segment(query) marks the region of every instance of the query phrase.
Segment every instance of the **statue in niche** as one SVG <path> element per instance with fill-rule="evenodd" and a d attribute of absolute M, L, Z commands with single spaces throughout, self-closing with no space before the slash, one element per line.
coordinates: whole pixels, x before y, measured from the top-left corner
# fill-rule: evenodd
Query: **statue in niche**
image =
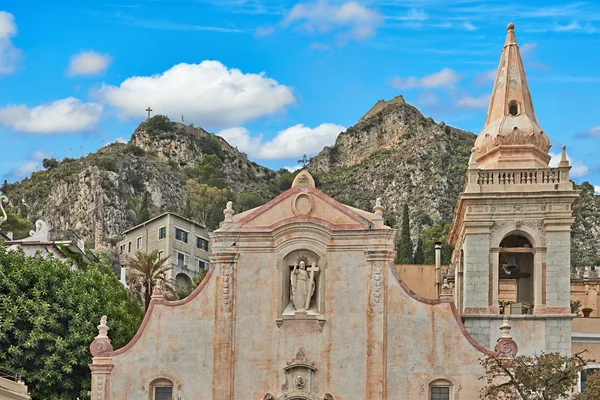
<path fill-rule="evenodd" d="M 319 271 L 319 269 L 314 261 L 307 270 L 305 261 L 301 260 L 300 262 L 295 264 L 292 272 L 290 276 L 291 284 L 292 299 L 295 310 L 301 312 L 306 312 L 310 307 L 310 302 L 315 290 L 315 273 Z"/>

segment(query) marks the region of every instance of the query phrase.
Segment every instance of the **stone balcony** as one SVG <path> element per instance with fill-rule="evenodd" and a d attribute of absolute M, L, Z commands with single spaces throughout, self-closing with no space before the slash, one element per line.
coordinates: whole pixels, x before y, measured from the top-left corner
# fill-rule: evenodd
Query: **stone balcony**
<path fill-rule="evenodd" d="M 465 193 L 500 192 L 517 192 L 515 193 L 546 191 L 568 190 L 572 190 L 572 184 L 569 179 L 569 174 L 570 166 L 562 167 L 504 169 L 489 169 L 469 168 L 467 171 L 467 180 L 465 188 Z"/>

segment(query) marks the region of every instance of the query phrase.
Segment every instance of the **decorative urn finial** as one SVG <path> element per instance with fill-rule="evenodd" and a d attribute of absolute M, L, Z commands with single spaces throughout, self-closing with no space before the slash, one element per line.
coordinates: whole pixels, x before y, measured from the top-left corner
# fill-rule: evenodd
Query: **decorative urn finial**
<path fill-rule="evenodd" d="M 107 333 L 108 333 L 109 328 L 107 325 L 107 316 L 103 315 L 101 318 L 100 323 L 97 327 L 99 334 L 95 337 L 94 341 L 90 345 L 90 351 L 93 356 L 96 357 L 106 356 L 109 352 L 113 351 L 112 345 Z"/>

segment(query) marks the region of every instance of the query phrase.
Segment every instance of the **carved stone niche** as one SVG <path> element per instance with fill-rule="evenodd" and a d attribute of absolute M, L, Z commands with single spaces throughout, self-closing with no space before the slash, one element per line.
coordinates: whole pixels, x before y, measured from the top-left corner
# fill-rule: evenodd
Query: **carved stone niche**
<path fill-rule="evenodd" d="M 279 327 L 284 320 L 295 319 L 317 320 L 323 326 L 325 319 L 323 314 L 325 297 L 325 271 L 326 264 L 319 255 L 309 249 L 300 248 L 291 251 L 278 261 L 278 265 L 280 281 L 280 314 L 276 321 Z M 294 295 L 293 281 L 298 284 L 297 291 L 304 293 L 303 297 Z M 292 279 L 296 269 L 296 280 Z"/>
<path fill-rule="evenodd" d="M 314 361 L 309 361 L 306 357 L 303 349 L 301 347 L 294 358 L 288 362 L 284 368 L 285 382 L 282 386 L 283 395 L 279 399 L 294 400 L 322 400 L 317 394 L 319 390 L 315 375 L 316 368 Z M 326 393 L 324 399 L 333 400 L 333 396 L 329 393 Z"/>

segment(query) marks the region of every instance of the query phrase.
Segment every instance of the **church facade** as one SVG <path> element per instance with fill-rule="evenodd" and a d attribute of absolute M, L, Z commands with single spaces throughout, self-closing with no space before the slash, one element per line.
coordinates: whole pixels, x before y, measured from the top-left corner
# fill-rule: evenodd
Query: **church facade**
<path fill-rule="evenodd" d="M 487 356 L 548 351 L 570 352 L 569 265 L 570 208 L 577 195 L 569 181 L 566 154 L 558 168 L 548 168 L 549 140 L 536 121 L 512 24 L 508 30 L 486 123 L 471 157 L 465 189 L 458 202 L 449 241 L 456 247 L 449 275 L 432 300 L 415 295 L 402 280 L 394 263 L 395 231 L 384 224 L 382 201 L 377 199 L 372 213 L 343 205 L 315 188 L 314 180 L 306 170 L 297 175 L 290 189 L 264 205 L 237 215 L 229 202 L 220 228 L 211 234 L 211 262 L 207 276 L 188 298 L 171 303 L 156 291 L 139 331 L 127 346 L 113 350 L 109 337 L 110 316 L 102 319 L 97 337 L 91 345 L 92 400 L 137 399 L 262 399 L 331 400 L 380 399 L 457 400 L 478 398 L 484 372 L 479 360 Z M 508 297 L 517 296 L 506 309 Z"/>

